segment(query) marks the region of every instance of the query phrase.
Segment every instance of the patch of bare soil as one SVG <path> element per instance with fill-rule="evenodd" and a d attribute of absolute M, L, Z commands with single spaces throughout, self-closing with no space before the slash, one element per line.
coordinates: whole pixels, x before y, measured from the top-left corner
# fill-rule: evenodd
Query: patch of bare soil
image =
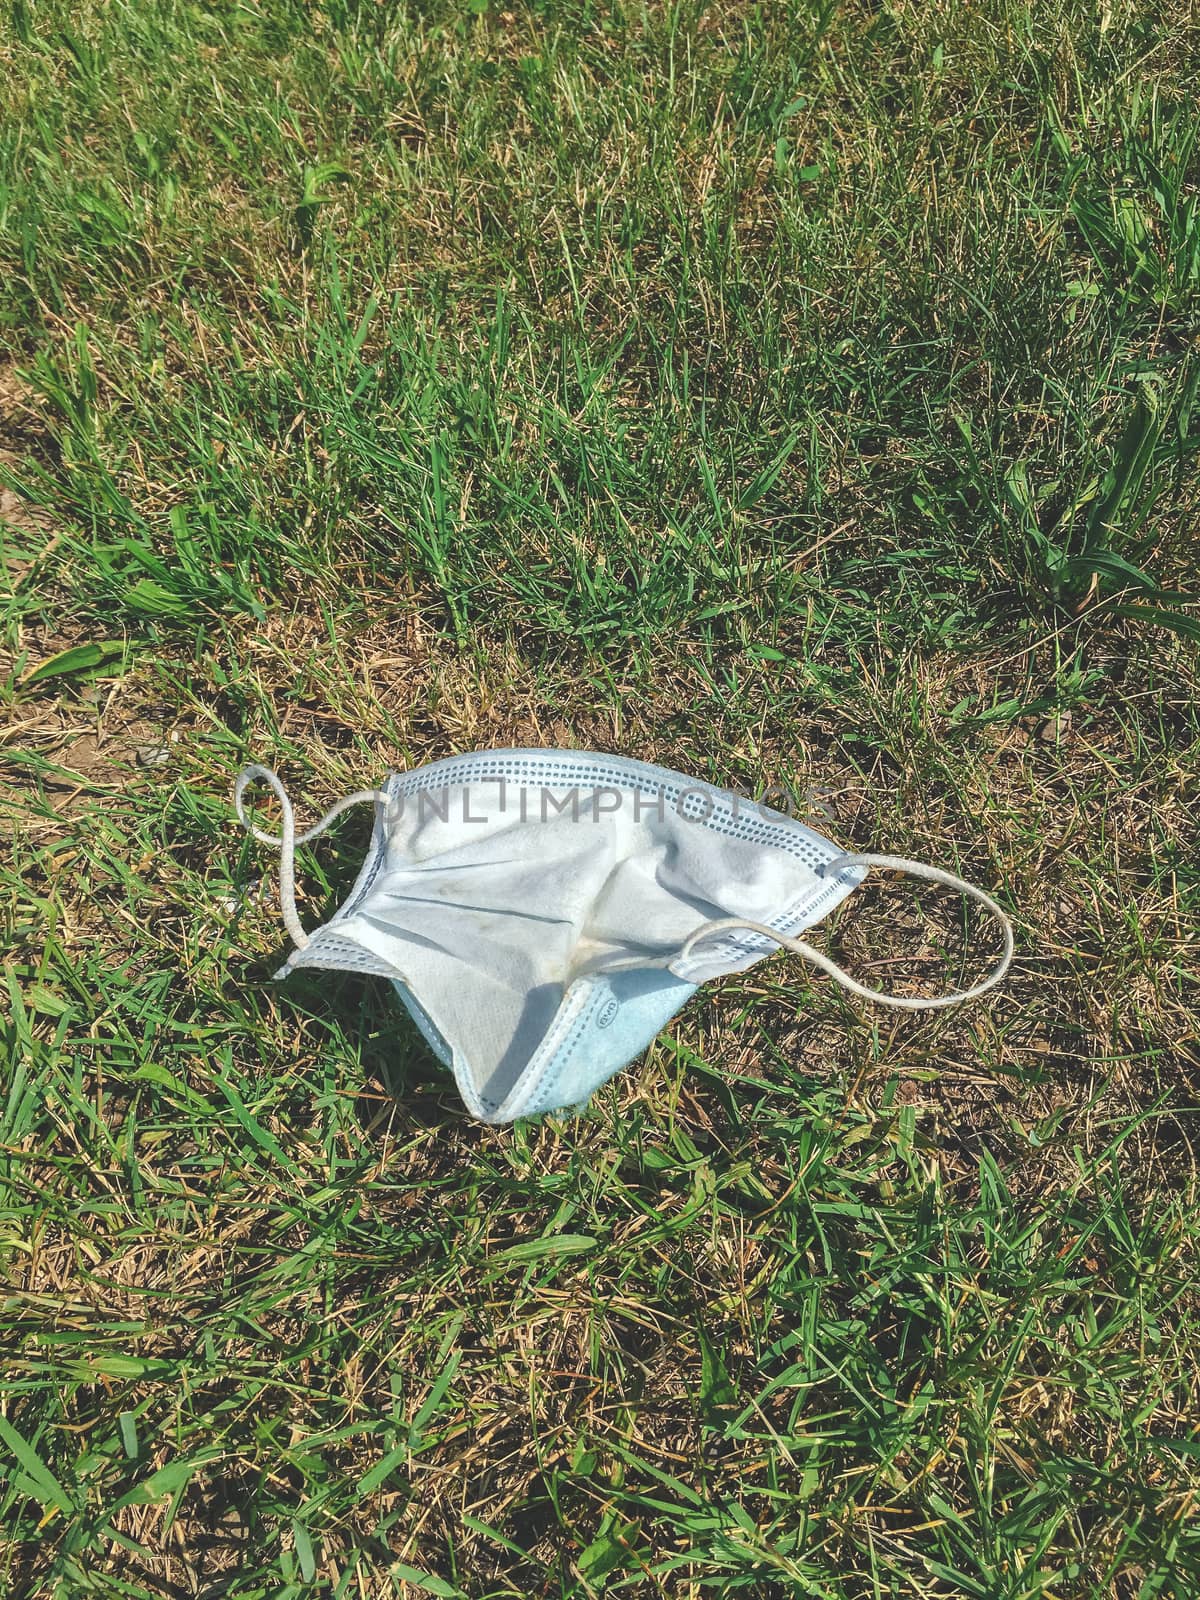
<path fill-rule="evenodd" d="M 22 788 L 25 773 L 44 788 L 61 815 L 84 795 L 124 790 L 137 773 L 169 766 L 176 737 L 173 708 L 158 700 L 140 674 L 134 673 L 117 680 L 96 682 L 68 695 L 20 695 L 0 721 L 0 765 L 9 766 L 8 782 Z M 5 762 L 6 749 L 36 760 Z"/>
<path fill-rule="evenodd" d="M 42 508 L 32 505 L 2 480 L 7 468 L 18 474 L 36 433 L 36 420 L 30 405 L 31 396 L 11 366 L 0 365 L 0 600 L 16 602 L 19 615 L 24 606 L 19 593 L 37 583 L 37 569 L 59 540 L 52 521 Z M 14 677 L 18 664 L 0 647 L 0 675 Z"/>
<path fill-rule="evenodd" d="M 20 788 L 33 772 L 55 797 L 56 809 L 66 810 L 81 793 L 123 788 L 133 767 L 166 765 L 170 754 L 170 708 L 155 704 L 135 674 L 117 680 L 79 681 L 54 679 L 20 692 L 0 719 L 0 761 L 9 784 Z M 0 482 L 0 556 L 3 560 L 3 585 L 15 596 L 24 584 L 37 581 L 33 571 L 58 542 L 52 515 Z M 9 467 L 18 476 L 23 462 L 46 448 L 32 392 L 12 363 L 0 363 L 0 472 Z M 11 651 L 0 652 L 0 672 L 20 683 L 42 663 L 91 637 L 89 631 L 62 614 L 19 623 Z M 11 530 L 19 536 L 12 542 L 3 536 Z"/>
<path fill-rule="evenodd" d="M 32 402 L 32 392 L 18 375 L 13 365 L 0 363 L 0 469 L 18 469 L 23 458 L 36 443 L 41 431 Z M 30 532 L 52 531 L 52 521 L 42 509 L 31 505 L 10 488 L 0 483 L 0 525 Z M 20 569 L 31 564 L 27 561 L 16 561 L 10 556 L 5 564 Z"/>

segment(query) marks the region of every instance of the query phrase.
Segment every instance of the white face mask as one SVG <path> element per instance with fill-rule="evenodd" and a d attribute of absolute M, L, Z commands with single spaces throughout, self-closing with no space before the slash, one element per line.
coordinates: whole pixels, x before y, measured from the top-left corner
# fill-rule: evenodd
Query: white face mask
<path fill-rule="evenodd" d="M 781 946 L 802 955 L 858 996 L 913 1011 L 975 999 L 1001 980 L 1014 952 L 1011 924 L 991 897 L 952 874 L 889 856 L 848 855 L 802 824 L 741 797 L 644 763 L 573 751 L 503 750 L 456 757 L 388 778 L 382 789 L 351 795 L 297 839 L 291 805 L 276 774 L 257 764 L 239 774 L 234 794 L 238 816 L 257 840 L 280 847 L 281 912 L 297 949 L 276 977 L 301 967 L 353 970 L 388 977 L 435 1053 L 453 1071 L 464 1102 L 473 1115 L 490 1124 L 580 1105 L 614 1073 L 640 1053 L 703 981 L 747 968 Z M 956 889 L 987 907 L 1003 928 L 1003 953 L 989 976 L 969 990 L 930 999 L 894 997 L 867 989 L 796 936 L 821 920 L 854 890 L 872 865 L 895 868 Z M 347 807 L 364 801 L 375 804 L 374 838 L 349 899 L 326 924 L 307 934 L 300 925 L 294 901 L 294 846 L 315 837 Z M 254 828 L 244 813 L 243 792 L 257 778 L 271 786 L 284 809 L 279 837 Z"/>

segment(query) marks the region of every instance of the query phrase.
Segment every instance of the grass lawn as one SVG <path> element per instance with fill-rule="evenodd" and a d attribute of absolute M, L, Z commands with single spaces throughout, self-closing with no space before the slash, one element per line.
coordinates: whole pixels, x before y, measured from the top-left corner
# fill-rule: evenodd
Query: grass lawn
<path fill-rule="evenodd" d="M 0 925 L 7 999 L 0 1015 L 0 1594 L 26 1597 L 640 1597 L 859 1600 L 1193 1600 L 1200 1593 L 1198 755 L 1196 530 L 1200 491 L 1200 22 L 1183 0 L 651 4 L 651 0 L 141 0 L 5 0 L 0 19 Z M 1018 926 L 1009 982 L 973 1008 L 911 1016 L 863 1005 L 786 955 L 708 987 L 581 1118 L 476 1125 L 380 980 L 320 972 L 269 982 L 284 943 L 271 861 L 232 820 L 232 777 L 250 757 L 279 767 L 305 820 L 393 768 L 506 744 L 618 751 L 741 790 L 821 791 L 818 825 L 849 849 L 894 851 L 951 868 L 998 894 Z M 880 881 L 856 895 L 817 939 L 874 984 L 970 982 L 992 948 L 952 895 Z M 301 915 L 312 926 L 346 895 L 370 825 L 356 812 L 300 857 Z"/>

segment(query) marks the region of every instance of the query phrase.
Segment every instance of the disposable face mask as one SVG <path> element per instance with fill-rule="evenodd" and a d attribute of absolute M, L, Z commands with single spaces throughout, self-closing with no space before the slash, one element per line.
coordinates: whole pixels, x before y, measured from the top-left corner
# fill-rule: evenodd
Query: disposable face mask
<path fill-rule="evenodd" d="M 240 773 L 234 790 L 237 815 L 258 841 L 279 847 L 282 917 L 296 948 L 276 978 L 300 968 L 341 969 L 387 977 L 437 1057 L 452 1070 L 467 1110 L 488 1124 L 581 1105 L 613 1074 L 640 1053 L 704 981 L 746 969 L 781 946 L 800 955 L 860 997 L 912 1011 L 976 999 L 1001 980 L 1013 954 L 1012 926 L 994 899 L 951 873 L 885 855 L 846 854 L 807 826 L 746 799 L 640 762 L 573 751 L 507 750 L 458 756 L 387 779 L 382 788 L 352 795 L 297 838 L 292 807 L 276 774 L 257 764 Z M 871 866 L 894 868 L 957 890 L 985 906 L 1003 930 L 1003 953 L 991 973 L 971 989 L 928 999 L 891 996 L 868 989 L 798 937 L 851 895 Z M 373 838 L 351 894 L 328 922 L 307 934 L 300 924 L 294 898 L 294 847 L 314 838 L 343 810 L 362 801 L 375 806 Z M 244 811 L 244 790 L 255 779 L 270 785 L 282 806 L 282 833 L 277 837 L 251 825 Z"/>

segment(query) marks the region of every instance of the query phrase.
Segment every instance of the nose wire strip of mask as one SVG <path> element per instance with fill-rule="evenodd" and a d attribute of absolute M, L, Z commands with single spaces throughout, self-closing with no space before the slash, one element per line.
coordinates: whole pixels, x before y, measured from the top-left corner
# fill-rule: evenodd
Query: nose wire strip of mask
<path fill-rule="evenodd" d="M 285 788 L 275 772 L 264 766 L 256 764 L 245 767 L 239 774 L 235 783 L 234 800 L 237 816 L 249 833 L 257 840 L 280 850 L 279 882 L 281 914 L 288 933 L 297 949 L 304 949 L 309 943 L 309 937 L 301 925 L 295 902 L 295 848 L 321 835 L 334 820 L 346 810 L 358 804 L 388 802 L 386 792 L 378 790 L 361 790 L 339 801 L 315 824 L 300 836 L 296 835 L 293 809 Z M 282 812 L 282 831 L 280 835 L 269 834 L 252 823 L 245 813 L 244 797 L 247 787 L 256 780 L 266 783 L 278 797 Z"/>
<path fill-rule="evenodd" d="M 976 886 L 947 871 L 890 854 L 842 854 L 820 869 L 822 877 L 855 866 L 877 867 L 894 870 L 951 888 L 981 904 L 1000 924 L 1003 935 L 1003 951 L 989 975 L 965 991 L 927 998 L 895 996 L 864 986 L 825 955 L 803 940 L 790 938 L 763 924 L 739 918 L 720 919 L 709 923 L 691 935 L 672 964 L 686 960 L 696 945 L 711 937 L 738 930 L 752 931 L 795 953 L 835 979 L 846 990 L 868 1000 L 895 1008 L 913 1011 L 943 1008 L 978 998 L 999 983 L 1006 974 L 1014 953 L 1014 934 L 1010 919 L 993 898 Z"/>

